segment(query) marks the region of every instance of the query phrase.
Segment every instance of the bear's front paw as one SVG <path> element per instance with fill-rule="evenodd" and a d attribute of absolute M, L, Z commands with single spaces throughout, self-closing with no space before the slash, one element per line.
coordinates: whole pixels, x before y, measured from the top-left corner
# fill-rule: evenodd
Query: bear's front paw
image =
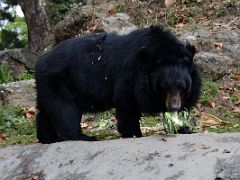
<path fill-rule="evenodd" d="M 89 136 L 82 134 L 81 134 L 79 138 L 79 140 L 88 141 L 98 141 L 98 139 L 97 138 L 93 136 Z"/>

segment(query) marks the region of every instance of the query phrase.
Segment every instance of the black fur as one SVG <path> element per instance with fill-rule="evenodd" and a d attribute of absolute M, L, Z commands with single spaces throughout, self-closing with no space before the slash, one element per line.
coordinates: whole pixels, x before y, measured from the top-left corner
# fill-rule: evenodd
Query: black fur
<path fill-rule="evenodd" d="M 179 41 L 174 35 L 160 27 L 156 26 L 152 26 L 148 28 L 136 30 L 128 35 L 121 36 L 114 33 L 109 34 L 105 33 L 94 34 L 70 39 L 63 42 L 40 58 L 36 65 L 37 105 L 39 112 L 37 115 L 37 136 L 40 142 L 45 143 L 49 143 L 67 140 L 95 140 L 95 138 L 83 135 L 80 125 L 81 116 L 85 112 L 94 112 L 103 111 L 112 108 L 116 108 L 116 114 L 118 121 L 118 130 L 122 137 L 142 137 L 139 124 L 141 113 L 163 112 L 167 111 L 165 103 L 166 93 L 175 90 L 181 90 L 182 105 L 180 110 L 187 109 L 191 109 L 196 103 L 199 97 L 201 83 L 197 66 L 193 61 L 195 52 L 195 48 L 189 44 L 185 44 Z"/>

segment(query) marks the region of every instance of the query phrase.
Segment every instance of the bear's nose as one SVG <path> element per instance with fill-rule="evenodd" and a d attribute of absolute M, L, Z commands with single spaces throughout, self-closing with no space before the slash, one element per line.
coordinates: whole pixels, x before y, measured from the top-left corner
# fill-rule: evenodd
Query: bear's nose
<path fill-rule="evenodd" d="M 177 91 L 173 93 L 168 93 L 166 99 L 166 105 L 167 111 L 178 111 L 181 107 L 181 102 L 180 93 L 181 92 Z"/>

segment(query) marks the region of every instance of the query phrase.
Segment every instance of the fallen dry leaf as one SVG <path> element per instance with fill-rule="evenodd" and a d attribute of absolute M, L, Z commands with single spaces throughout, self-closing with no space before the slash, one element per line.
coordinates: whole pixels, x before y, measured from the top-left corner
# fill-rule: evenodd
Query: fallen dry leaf
<path fill-rule="evenodd" d="M 28 108 L 25 114 L 25 117 L 28 119 L 32 118 L 35 114 L 36 116 L 37 110 L 35 107 L 31 107 L 29 108 Z"/>
<path fill-rule="evenodd" d="M 234 109 L 233 112 L 236 113 L 240 113 L 240 107 L 239 109 L 238 107 Z"/>
<path fill-rule="evenodd" d="M 152 131 L 158 131 L 159 129 L 159 127 L 141 127 L 141 131 L 142 133 L 146 133 Z"/>
<path fill-rule="evenodd" d="M 240 104 L 240 97 L 235 104 L 237 105 Z"/>
<path fill-rule="evenodd" d="M 215 108 L 216 106 L 215 102 L 212 102 L 210 103 L 212 108 Z"/>
<path fill-rule="evenodd" d="M 234 76 L 235 80 L 240 81 L 240 73 L 235 74 L 235 78 Z"/>
<path fill-rule="evenodd" d="M 175 25 L 175 27 L 180 29 L 184 27 L 186 25 L 182 23 L 178 23 L 180 24 Z"/>
<path fill-rule="evenodd" d="M 204 113 L 204 111 L 201 115 L 199 122 L 200 120 L 200 126 L 202 127 L 206 127 L 217 126 L 229 124 L 229 122 L 227 121 L 222 120 L 219 118 L 211 114 L 207 113 Z"/>
<path fill-rule="evenodd" d="M 93 25 L 89 30 L 91 31 L 89 32 L 95 32 L 97 28 L 97 25 Z"/>
<path fill-rule="evenodd" d="M 149 9 L 147 9 L 148 13 L 153 14 L 153 10 Z"/>
<path fill-rule="evenodd" d="M 228 96 L 223 96 L 223 100 L 229 100 L 231 98 Z"/>
<path fill-rule="evenodd" d="M 89 127 L 90 126 L 86 123 L 81 123 L 81 127 L 84 129 Z"/>
<path fill-rule="evenodd" d="M 167 8 L 171 7 L 175 4 L 175 0 L 165 0 L 165 7 Z"/>
<path fill-rule="evenodd" d="M 212 44 L 214 45 L 218 48 L 216 49 L 222 49 L 223 47 L 223 43 L 221 42 L 216 42 Z"/>
<path fill-rule="evenodd" d="M 6 138 L 6 134 L 0 134 L 0 142 L 5 140 Z"/>

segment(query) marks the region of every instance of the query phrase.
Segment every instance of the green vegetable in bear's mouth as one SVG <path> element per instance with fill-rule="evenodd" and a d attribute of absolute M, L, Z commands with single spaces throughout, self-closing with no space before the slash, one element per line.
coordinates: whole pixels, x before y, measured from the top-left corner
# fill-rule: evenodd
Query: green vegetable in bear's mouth
<path fill-rule="evenodd" d="M 176 112 L 166 112 L 164 113 L 163 122 L 164 127 L 165 131 L 167 134 L 171 134 L 178 133 L 179 130 L 184 127 L 192 129 L 193 128 L 191 123 L 190 120 L 191 120 L 188 112 L 186 111 L 184 111 L 180 113 Z"/>

